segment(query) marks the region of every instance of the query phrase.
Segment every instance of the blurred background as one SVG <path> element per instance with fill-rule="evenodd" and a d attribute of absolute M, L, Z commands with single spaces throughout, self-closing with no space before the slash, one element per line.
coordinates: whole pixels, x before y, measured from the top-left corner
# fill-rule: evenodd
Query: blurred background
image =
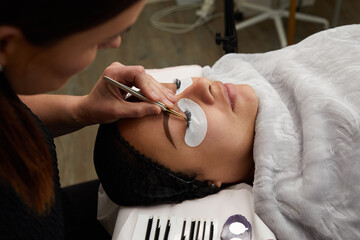
<path fill-rule="evenodd" d="M 83 95 L 89 92 L 107 66 L 116 61 L 126 65 L 141 65 L 148 69 L 159 68 L 182 65 L 189 65 L 212 66 L 224 53 L 222 46 L 215 44 L 215 34 L 220 32 L 223 37 L 225 31 L 224 14 L 224 0 L 203 1 L 199 0 L 149 0 L 138 20 L 131 30 L 122 36 L 122 45 L 117 49 L 100 50 L 95 60 L 88 68 L 72 78 L 67 85 L 54 93 L 58 94 Z M 236 31 L 238 53 L 259 53 L 276 50 L 283 47 L 274 21 L 271 17 L 260 21 L 260 14 L 270 14 L 286 14 L 291 0 L 234 0 L 234 9 L 236 24 L 241 27 Z M 293 30 L 293 43 L 297 43 L 311 35 L 325 29 L 327 22 L 330 28 L 344 25 L 360 23 L 360 0 L 297 0 L 295 17 L 304 14 L 311 17 L 311 21 L 296 19 Z M 97 178 L 93 163 L 93 148 L 98 126 L 94 125 L 80 130 L 74 133 L 64 136 L 55 139 L 58 154 L 61 184 L 65 186 Z M 185 24 L 181 30 L 175 29 L 186 33 L 173 33 L 173 29 L 158 29 L 169 23 Z M 288 18 L 284 17 L 280 22 L 286 34 L 289 26 Z M 247 5 L 250 1 L 256 7 Z M 198 20 L 198 26 L 192 26 Z"/>

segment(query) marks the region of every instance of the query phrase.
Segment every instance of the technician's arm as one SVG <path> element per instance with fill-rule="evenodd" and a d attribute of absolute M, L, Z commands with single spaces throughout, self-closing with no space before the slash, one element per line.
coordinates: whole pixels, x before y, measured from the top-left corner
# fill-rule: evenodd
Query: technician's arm
<path fill-rule="evenodd" d="M 85 126 L 90 125 L 95 123 L 87 122 L 86 123 L 86 119 L 82 119 L 79 107 L 78 106 L 79 104 L 85 96 L 74 96 L 60 95 L 41 94 L 37 95 L 28 95 L 30 96 L 21 95 L 19 96 L 22 101 L 42 120 L 49 130 L 53 137 L 60 136 L 77 130 Z"/>
<path fill-rule="evenodd" d="M 142 67 L 130 67 L 124 66 L 119 63 L 112 63 L 104 72 L 88 96 L 78 96 L 56 95 L 45 94 L 26 96 L 19 96 L 24 103 L 45 123 L 51 134 L 55 137 L 75 131 L 85 126 L 101 123 L 111 123 L 121 118 L 142 117 L 151 114 L 159 114 L 161 111 L 159 107 L 154 104 L 143 102 L 128 102 L 124 100 L 124 94 L 117 88 L 106 82 L 102 77 L 106 75 L 117 81 L 121 82 L 130 86 L 134 85 L 141 89 L 144 95 L 153 101 L 161 101 L 169 107 L 173 107 L 173 103 L 176 99 L 171 90 L 163 86 L 146 74 Z"/>

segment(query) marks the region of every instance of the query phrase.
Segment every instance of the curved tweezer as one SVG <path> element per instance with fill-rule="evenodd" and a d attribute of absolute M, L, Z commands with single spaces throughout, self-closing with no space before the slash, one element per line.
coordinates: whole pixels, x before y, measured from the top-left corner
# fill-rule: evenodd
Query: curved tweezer
<path fill-rule="evenodd" d="M 140 99 L 141 100 L 158 105 L 161 109 L 162 111 L 166 111 L 177 116 L 182 118 L 187 121 L 187 118 L 181 114 L 173 110 L 166 107 L 163 103 L 159 102 L 154 102 L 150 100 L 146 97 L 139 91 L 137 91 L 129 87 L 110 78 L 111 77 L 104 76 L 103 78 L 108 82 L 113 85 L 130 94 Z"/>

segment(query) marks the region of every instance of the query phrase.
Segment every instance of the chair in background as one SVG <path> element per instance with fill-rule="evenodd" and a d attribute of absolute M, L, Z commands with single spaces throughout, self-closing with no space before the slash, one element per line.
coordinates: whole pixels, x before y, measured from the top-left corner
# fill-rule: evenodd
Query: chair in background
<path fill-rule="evenodd" d="M 289 11 L 288 23 L 287 32 L 287 45 L 291 45 L 294 44 L 295 28 L 295 18 L 296 10 L 297 0 L 290 0 Z"/>
<path fill-rule="evenodd" d="M 336 0 L 335 4 L 335 8 L 332 20 L 332 27 L 336 27 L 337 26 L 340 13 L 341 8 L 342 0 Z"/>
<path fill-rule="evenodd" d="M 273 19 L 275 24 L 276 29 L 279 36 L 281 47 L 287 46 L 287 40 L 282 20 L 283 17 L 289 17 L 289 10 L 285 9 L 285 7 L 280 5 L 280 0 L 272 0 L 272 5 L 275 7 L 268 7 L 260 4 L 252 3 L 251 0 L 235 0 L 236 6 L 237 8 L 254 10 L 260 12 L 260 14 L 245 20 L 241 22 L 236 24 L 236 30 L 243 29 L 250 26 L 268 19 Z M 329 28 L 329 22 L 327 19 L 298 12 L 292 15 L 298 20 L 306 21 L 321 24 L 323 25 L 325 29 Z M 290 1 L 295 2 L 292 0 L 288 0 Z"/>

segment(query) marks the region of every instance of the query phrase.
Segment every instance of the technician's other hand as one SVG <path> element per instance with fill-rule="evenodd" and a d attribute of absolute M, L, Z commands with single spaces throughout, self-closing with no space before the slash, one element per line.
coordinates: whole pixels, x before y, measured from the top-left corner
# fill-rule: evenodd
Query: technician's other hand
<path fill-rule="evenodd" d="M 172 108 L 176 99 L 171 90 L 163 86 L 149 75 L 147 74 L 142 66 L 125 66 L 117 62 L 113 62 L 110 66 L 106 68 L 104 72 L 92 90 L 89 95 L 83 97 L 79 104 L 79 109 L 80 115 L 88 124 L 107 123 L 113 122 L 121 118 L 136 118 L 154 114 L 158 114 L 162 111 L 157 105 L 146 102 L 131 102 L 125 101 L 126 94 L 118 88 L 110 84 L 103 79 L 103 76 L 107 76 L 130 87 L 134 86 L 140 89 L 145 96 L 152 101 L 159 101 L 165 104 L 167 107 Z"/>

